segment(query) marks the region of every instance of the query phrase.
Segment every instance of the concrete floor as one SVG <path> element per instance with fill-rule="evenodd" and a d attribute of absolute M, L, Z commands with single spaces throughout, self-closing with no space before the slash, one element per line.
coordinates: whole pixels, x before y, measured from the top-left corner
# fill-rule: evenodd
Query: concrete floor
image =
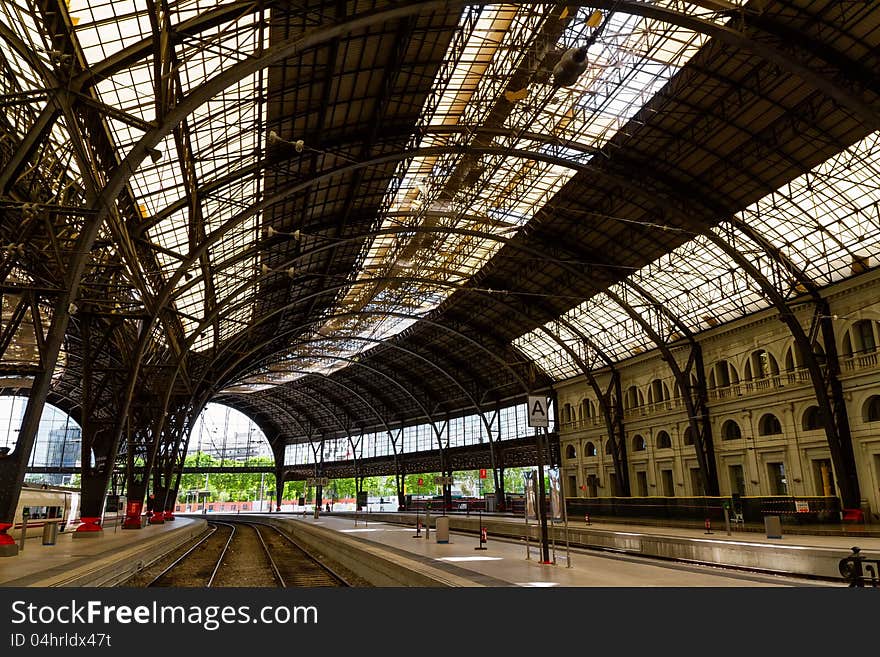
<path fill-rule="evenodd" d="M 462 570 L 472 573 L 475 580 L 499 586 L 630 587 L 738 587 L 845 586 L 841 584 L 790 577 L 750 573 L 713 567 L 661 561 L 642 557 L 582 550 L 571 550 L 571 568 L 567 567 L 564 545 L 556 545 L 556 565 L 541 564 L 537 545 L 531 544 L 530 559 L 526 559 L 526 543 L 488 538 L 487 550 L 475 550 L 479 541 L 475 535 L 451 533 L 449 543 L 436 543 L 433 529 L 428 540 L 414 538 L 414 528 L 376 522 L 355 524 L 353 519 L 325 515 L 316 520 L 310 517 L 289 515 L 293 521 L 318 525 L 431 562 L 436 566 L 451 566 L 460 575 Z M 616 525 L 618 532 L 624 529 Z"/>
<path fill-rule="evenodd" d="M 197 518 L 178 518 L 174 521 L 158 525 L 148 525 L 139 530 L 106 529 L 99 538 L 74 538 L 72 531 L 59 534 L 55 545 L 42 545 L 41 538 L 28 538 L 24 549 L 17 556 L 0 558 L 0 586 L 35 586 L 42 587 L 63 585 L 66 581 L 111 564 L 147 558 L 144 553 L 171 539 L 173 534 L 195 532 L 203 522 Z"/>

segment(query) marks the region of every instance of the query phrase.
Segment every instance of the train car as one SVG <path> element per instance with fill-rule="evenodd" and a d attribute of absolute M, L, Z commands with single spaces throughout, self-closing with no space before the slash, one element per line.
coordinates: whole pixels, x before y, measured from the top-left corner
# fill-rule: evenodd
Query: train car
<path fill-rule="evenodd" d="M 59 532 L 73 532 L 80 523 L 80 490 L 73 488 L 57 487 L 31 484 L 26 482 L 23 485 L 14 520 L 14 527 L 7 532 L 18 540 L 22 526 L 24 509 L 28 508 L 28 521 L 27 538 L 40 537 L 47 520 L 59 523 Z M 121 523 L 125 516 L 126 499 L 124 495 L 107 495 L 101 526 L 108 527 Z"/>
<path fill-rule="evenodd" d="M 28 517 L 27 528 L 27 538 L 41 536 L 45 525 L 47 521 L 59 522 L 59 532 L 72 531 L 76 527 L 79 516 L 79 491 L 75 489 L 56 487 L 44 487 L 25 483 L 22 488 L 14 518 L 14 527 L 10 529 L 8 533 L 18 539 L 23 525 L 23 517 L 26 508 Z"/>

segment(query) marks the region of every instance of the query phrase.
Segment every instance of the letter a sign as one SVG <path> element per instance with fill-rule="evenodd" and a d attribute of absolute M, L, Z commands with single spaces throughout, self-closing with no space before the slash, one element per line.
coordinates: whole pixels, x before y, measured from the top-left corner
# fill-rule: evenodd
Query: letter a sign
<path fill-rule="evenodd" d="M 533 427 L 549 427 L 548 404 L 548 399 L 543 396 L 528 396 L 528 426 Z"/>

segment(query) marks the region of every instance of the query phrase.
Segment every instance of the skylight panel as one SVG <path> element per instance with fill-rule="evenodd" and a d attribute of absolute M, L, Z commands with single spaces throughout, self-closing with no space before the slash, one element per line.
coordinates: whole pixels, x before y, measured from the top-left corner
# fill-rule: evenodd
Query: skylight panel
<path fill-rule="evenodd" d="M 745 209 L 736 218 L 752 226 L 821 287 L 861 271 L 862 258 L 875 265 L 880 257 L 880 224 L 877 220 L 880 203 L 880 132 L 874 133 Z M 704 236 L 698 236 L 630 276 L 694 332 L 737 319 L 770 306 L 756 282 L 721 249 Z M 624 359 L 638 350 L 657 346 L 602 293 L 564 314 L 615 359 Z M 533 358 L 550 376 L 567 378 L 578 374 L 574 360 L 534 330 L 518 338 L 513 344 L 523 353 Z M 734 244 L 769 281 L 778 279 L 772 260 L 759 245 L 738 231 L 732 237 L 727 226 L 713 229 L 714 234 L 728 240 L 735 238 Z M 782 294 L 804 291 L 792 277 L 789 290 L 781 290 Z M 552 321 L 545 326 L 557 331 Z"/>
<path fill-rule="evenodd" d="M 108 0 L 104 2 L 96 2 L 92 0 L 68 0 L 68 10 L 75 25 L 75 33 L 88 62 L 94 64 L 131 45 L 135 44 L 152 35 L 152 29 L 145 5 L 138 6 L 136 0 Z"/>
<path fill-rule="evenodd" d="M 464 156 L 460 153 L 414 158 L 399 169 L 400 180 L 390 185 L 382 228 L 413 226 L 413 234 L 378 235 L 363 254 L 362 275 L 338 303 L 340 308 L 361 306 L 395 308 L 405 312 L 425 312 L 443 301 L 455 288 L 413 280 L 396 283 L 392 291 L 369 282 L 378 278 L 403 275 L 461 284 L 478 271 L 499 249 L 503 241 L 432 231 L 436 228 L 468 228 L 510 238 L 577 172 L 575 167 L 512 156 L 502 151 L 512 149 L 560 154 L 561 148 L 523 138 L 497 137 L 492 141 L 501 152 Z M 700 49 L 706 38 L 683 28 L 619 12 L 612 15 L 606 31 L 590 49 L 590 69 L 570 88 L 557 89 L 551 82 L 531 81 L 502 124 L 514 133 L 537 131 L 585 147 L 585 152 L 571 147 L 561 152 L 578 164 L 587 163 L 593 150 L 602 146 Z M 503 96 L 524 55 L 554 7 L 521 7 L 497 5 L 464 12 L 460 25 L 468 40 L 450 48 L 435 90 L 440 99 L 426 104 L 420 126 L 454 125 L 480 127 Z M 391 336 L 413 321 L 377 316 L 349 321 L 363 335 Z M 562 50 L 585 42 L 592 30 L 586 22 L 593 10 L 582 9 L 571 22 L 556 46 Z M 467 145 L 473 141 L 475 132 L 435 134 L 424 133 L 421 145 Z M 429 240 L 418 230 L 431 229 Z M 456 188 L 467 175 L 471 182 Z M 644 345 L 644 335 L 632 344 Z M 617 318 L 622 326 L 632 320 Z"/>

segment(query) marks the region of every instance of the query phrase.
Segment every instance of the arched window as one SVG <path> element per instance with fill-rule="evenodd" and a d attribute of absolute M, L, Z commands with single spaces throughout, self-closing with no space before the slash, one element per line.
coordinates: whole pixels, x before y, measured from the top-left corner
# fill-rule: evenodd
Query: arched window
<path fill-rule="evenodd" d="M 754 352 L 750 355 L 745 367 L 745 379 L 749 381 L 753 380 L 766 379 L 779 373 L 778 365 L 774 357 L 765 350 L 761 349 Z"/>
<path fill-rule="evenodd" d="M 683 435 L 683 439 L 684 445 L 688 446 L 690 445 L 694 445 L 694 440 L 692 428 L 689 426 L 685 428 Z"/>
<path fill-rule="evenodd" d="M 669 388 L 664 382 L 659 379 L 654 379 L 651 383 L 648 390 L 648 400 L 649 404 L 655 404 L 669 399 L 670 395 Z"/>
<path fill-rule="evenodd" d="M 758 427 L 759 435 L 763 436 L 772 435 L 778 435 L 782 433 L 781 423 L 775 415 L 769 413 L 762 416 L 759 421 Z"/>
<path fill-rule="evenodd" d="M 572 422 L 572 407 L 570 403 L 566 403 L 563 408 L 563 422 L 568 423 Z"/>
<path fill-rule="evenodd" d="M 643 393 L 639 390 L 637 386 L 630 386 L 626 391 L 624 395 L 624 406 L 628 409 L 644 406 L 644 398 Z"/>
<path fill-rule="evenodd" d="M 860 353 L 869 353 L 877 350 L 878 332 L 878 326 L 880 322 L 869 320 L 859 320 L 853 324 L 851 328 L 845 332 L 843 339 L 843 351 L 844 355 L 849 356 Z"/>
<path fill-rule="evenodd" d="M 565 455 L 567 459 L 572 459 L 576 458 L 576 450 L 574 445 L 570 444 L 566 446 L 566 450 Z"/>
<path fill-rule="evenodd" d="M 808 431 L 823 429 L 823 424 L 819 407 L 817 406 L 810 406 L 805 410 L 802 420 L 802 424 L 803 430 Z"/>
<path fill-rule="evenodd" d="M 656 439 L 656 443 L 657 449 L 669 449 L 672 447 L 671 438 L 669 434 L 665 431 L 661 430 L 657 435 Z"/>
<path fill-rule="evenodd" d="M 595 457 L 597 454 L 595 444 L 590 441 L 585 444 L 585 455 L 588 457 Z"/>
<path fill-rule="evenodd" d="M 742 436 L 740 427 L 734 420 L 727 420 L 722 424 L 721 432 L 722 440 L 731 440 L 740 439 Z"/>
<path fill-rule="evenodd" d="M 784 361 L 784 367 L 786 372 L 794 372 L 798 365 L 797 364 L 795 358 L 795 351 L 793 347 L 789 346 L 786 351 Z"/>
<path fill-rule="evenodd" d="M 596 417 L 596 410 L 594 402 L 590 399 L 585 398 L 581 402 L 581 408 L 582 418 L 585 419 L 592 418 Z"/>
<path fill-rule="evenodd" d="M 82 453 L 82 429 L 73 417 L 64 410 L 46 402 L 43 408 L 28 465 L 32 467 L 45 468 L 71 468 L 78 472 Z M 13 452 L 16 448 L 28 400 L 26 395 L 0 395 L 0 455 Z M 71 474 L 54 473 L 27 473 L 24 478 L 27 482 L 51 485 L 71 485 Z M 90 449 L 89 455 L 90 465 L 95 466 L 95 452 Z"/>
<path fill-rule="evenodd" d="M 606 455 L 611 455 L 612 453 L 612 441 L 609 439 L 605 441 L 605 450 L 604 450 Z"/>
<path fill-rule="evenodd" d="M 633 451 L 642 451 L 646 450 L 646 442 L 644 438 L 640 435 L 633 436 L 632 446 L 633 444 Z"/>
<path fill-rule="evenodd" d="M 722 360 L 715 363 L 710 372 L 708 384 L 708 388 L 722 388 L 727 387 L 733 384 L 739 383 L 739 377 L 735 368 L 727 360 Z"/>
<path fill-rule="evenodd" d="M 863 415 L 865 421 L 870 422 L 880 421 L 880 395 L 874 395 L 866 401 L 864 408 Z"/>

